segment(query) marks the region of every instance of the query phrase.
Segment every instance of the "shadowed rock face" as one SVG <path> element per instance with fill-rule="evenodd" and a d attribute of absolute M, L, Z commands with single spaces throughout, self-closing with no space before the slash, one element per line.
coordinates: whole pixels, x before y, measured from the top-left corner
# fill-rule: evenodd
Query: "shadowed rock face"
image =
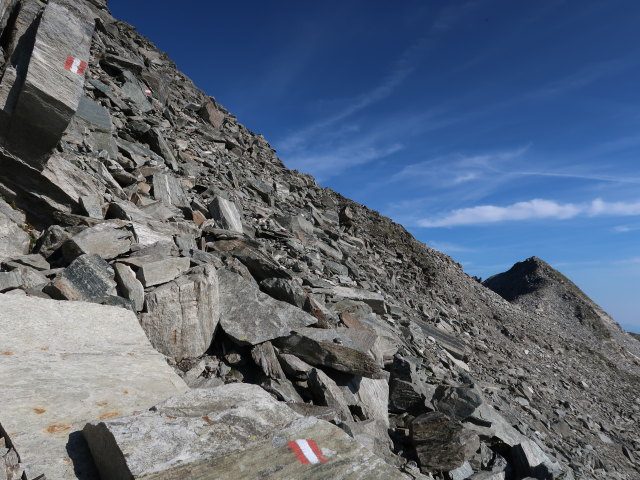
<path fill-rule="evenodd" d="M 168 57 L 128 25 L 110 17 L 104 0 L 0 0 L 0 44 L 7 56 L 0 69 L 0 196 L 0 279 L 0 380 L 0 420 L 22 458 L 0 448 L 0 460 L 36 465 L 56 479 L 88 478 L 59 453 L 86 444 L 78 430 L 82 425 L 104 478 L 156 478 L 461 479 L 515 480 L 519 478 L 634 480 L 638 478 L 640 403 L 640 343 L 626 334 L 572 283 L 539 259 L 530 259 L 486 282 L 503 297 L 466 275 L 455 261 L 417 241 L 400 225 L 316 183 L 312 177 L 286 169 L 269 144 L 178 71 Z M 59 430 L 62 420 L 44 426 L 43 402 L 73 415 L 71 430 Z M 194 393 L 147 411 L 173 393 L 167 379 L 177 379 L 167 362 Z M 54 38 L 62 20 L 74 25 L 68 37 Z M 88 61 L 81 75 L 80 62 L 66 69 L 69 54 Z M 270 420 L 264 409 L 283 412 L 284 422 Z M 288 441 L 310 450 L 315 439 L 319 452 L 291 449 Z M 51 295 L 64 300 L 43 311 L 33 305 L 50 305 Z M 107 409 L 103 394 L 125 408 Z M 56 441 L 40 440 L 51 424 Z M 128 385 L 142 385 L 144 391 L 133 394 Z M 20 135 L 6 135 L 20 123 Z"/>

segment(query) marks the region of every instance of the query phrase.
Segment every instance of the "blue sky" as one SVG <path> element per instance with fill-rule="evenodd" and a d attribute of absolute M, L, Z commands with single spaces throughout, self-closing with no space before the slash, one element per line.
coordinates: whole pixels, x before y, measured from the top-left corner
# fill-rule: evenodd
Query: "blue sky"
<path fill-rule="evenodd" d="M 640 1 L 547 0 L 542 2 L 425 0 L 236 1 L 109 0 L 114 15 L 134 25 L 167 53 L 196 84 L 232 111 L 251 130 L 265 135 L 287 166 L 315 175 L 319 182 L 404 224 L 418 239 L 452 256 L 470 274 L 486 278 L 533 254 L 544 259 L 571 278 L 628 330 L 640 331 Z"/>

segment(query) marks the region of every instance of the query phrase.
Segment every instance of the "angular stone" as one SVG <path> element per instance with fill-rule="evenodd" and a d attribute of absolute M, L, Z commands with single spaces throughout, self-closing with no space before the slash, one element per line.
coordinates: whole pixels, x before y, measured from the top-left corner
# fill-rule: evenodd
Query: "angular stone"
<path fill-rule="evenodd" d="M 314 396 L 314 403 L 323 406 L 330 407 L 336 411 L 341 420 L 352 420 L 351 413 L 342 393 L 340 389 L 335 382 L 322 371 L 316 368 L 312 368 L 308 373 L 308 380 L 309 388 Z"/>
<path fill-rule="evenodd" d="M 177 170 L 177 163 L 172 150 L 167 143 L 161 131 L 157 128 L 152 128 L 145 137 L 151 149 L 157 154 L 164 159 L 164 161 L 173 171 Z"/>
<path fill-rule="evenodd" d="M 201 117 L 212 125 L 215 129 L 219 129 L 222 125 L 225 117 L 223 112 L 218 109 L 216 104 L 212 101 L 208 101 L 201 107 L 198 113 Z"/>
<path fill-rule="evenodd" d="M 83 95 L 80 99 L 80 101 L 75 115 L 88 123 L 93 129 L 107 133 L 111 133 L 113 129 L 113 125 L 111 121 L 111 117 L 107 109 L 93 100 Z"/>
<path fill-rule="evenodd" d="M 0 260 L 11 257 L 27 254 L 29 250 L 30 242 L 30 236 L 17 224 L 2 212 L 0 212 Z"/>
<path fill-rule="evenodd" d="M 200 356 L 205 353 L 211 344 L 220 316 L 220 306 L 217 275 L 214 267 L 208 265 L 194 268 L 187 274 L 159 287 L 146 296 L 146 312 L 141 315 L 140 322 L 153 346 L 162 353 L 178 360 Z"/>
<path fill-rule="evenodd" d="M 346 403 L 352 410 L 358 412 L 357 416 L 366 419 L 378 420 L 388 427 L 389 423 L 388 405 L 389 403 L 389 385 L 386 379 L 373 379 L 359 376 L 355 376 L 347 383 L 338 382 L 342 391 Z"/>
<path fill-rule="evenodd" d="M 511 452 L 516 470 L 521 477 L 528 476 L 535 478 L 554 478 L 561 474 L 562 470 L 557 463 L 552 461 L 536 443 L 528 439 L 524 439 L 521 443 L 512 448 Z"/>
<path fill-rule="evenodd" d="M 131 102 L 136 108 L 142 112 L 149 112 L 153 108 L 149 98 L 145 95 L 144 91 L 146 87 L 138 80 L 134 74 L 124 69 L 122 75 L 124 82 L 120 90 L 123 96 Z"/>
<path fill-rule="evenodd" d="M 103 219 L 104 217 L 101 202 L 96 195 L 84 195 L 79 198 L 79 203 L 82 208 L 87 215 L 92 218 L 99 219 Z"/>
<path fill-rule="evenodd" d="M 141 311 L 144 307 L 144 288 L 131 268 L 126 265 L 119 263 L 113 265 L 115 273 L 115 277 L 120 295 L 127 299 L 132 301 L 137 312 Z"/>
<path fill-rule="evenodd" d="M 328 289 L 322 289 L 317 293 L 325 293 L 332 296 L 337 297 L 360 301 L 367 304 L 372 308 L 374 313 L 383 315 L 387 313 L 387 307 L 384 298 L 381 294 L 360 289 L 338 286 L 327 288 Z"/>
<path fill-rule="evenodd" d="M 371 378 L 386 378 L 382 370 L 382 359 L 377 348 L 378 337 L 370 332 L 343 328 L 333 329 L 297 328 L 294 335 L 277 340 L 276 344 L 285 353 L 293 354 L 314 365 L 332 368 L 339 371 Z"/>
<path fill-rule="evenodd" d="M 257 243 L 244 238 L 235 238 L 237 239 L 222 240 L 216 241 L 213 248 L 218 252 L 231 254 L 245 265 L 257 281 L 261 281 L 270 278 L 282 278 L 291 279 L 291 275 L 269 256 L 259 249 Z M 208 232 L 209 228 L 204 226 L 203 231 Z"/>
<path fill-rule="evenodd" d="M 79 257 L 57 277 L 53 281 L 48 293 L 58 299 L 75 300 L 73 301 L 100 299 L 100 298 L 114 294 L 116 285 L 113 279 L 113 270 L 99 255 L 93 254 L 86 254 Z"/>
<path fill-rule="evenodd" d="M 462 421 L 473 415 L 477 408 L 483 404 L 483 400 L 480 394 L 473 389 L 468 387 L 458 387 L 440 386 L 436 391 L 432 401 L 437 410 L 444 413 L 450 417 Z"/>
<path fill-rule="evenodd" d="M 6 259 L 2 264 L 5 269 L 10 270 L 17 268 L 21 266 L 25 266 L 30 267 L 36 270 L 49 270 L 51 267 L 49 263 L 45 259 L 42 255 L 38 254 L 30 254 L 28 255 L 23 255 Z"/>
<path fill-rule="evenodd" d="M 97 478 L 97 473 L 90 469 L 90 454 L 84 450 L 78 431 L 89 421 L 142 411 L 170 396 L 187 390 L 186 386 L 151 346 L 133 313 L 119 308 L 76 302 L 62 302 L 31 297 L 14 297 L 0 294 L 0 365 L 0 421 L 11 437 L 31 479 L 42 473 L 51 479 Z"/>
<path fill-rule="evenodd" d="M 63 252 L 66 259 L 71 261 L 81 255 L 86 254 L 95 254 L 107 260 L 112 259 L 129 251 L 132 243 L 132 233 L 127 229 L 111 223 L 101 223 L 93 227 L 88 228 L 75 235 L 63 245 Z"/>
<path fill-rule="evenodd" d="M 6 291 L 18 288 L 22 285 L 23 281 L 22 276 L 18 271 L 13 271 L 9 272 L 0 272 L 0 292 L 6 292 Z"/>
<path fill-rule="evenodd" d="M 64 67 L 70 57 L 85 62 L 89 61 L 89 52 L 94 26 L 93 16 L 83 3 L 67 0 L 55 0 L 48 3 L 38 24 L 33 49 L 21 90 L 13 111 L 6 137 L 11 150 L 36 167 L 42 166 L 48 152 L 57 144 L 79 105 L 84 82 L 84 72 L 72 72 Z"/>
<path fill-rule="evenodd" d="M 399 471 L 387 464 L 336 427 L 314 417 L 302 418 L 284 404 L 276 401 L 258 386 L 245 384 L 232 384 L 210 389 L 193 390 L 179 397 L 175 397 L 147 412 L 134 416 L 89 423 L 83 431 L 103 479 L 127 478 L 152 480 L 186 478 L 196 478 L 204 480 L 224 479 L 288 479 L 323 480 L 329 478 L 348 478 L 352 480 L 407 479 Z M 305 464 L 300 462 L 287 442 L 312 438 L 322 452 L 324 462 Z"/>
<path fill-rule="evenodd" d="M 307 298 L 307 296 L 300 286 L 292 280 L 281 278 L 268 278 L 260 282 L 260 286 L 263 291 L 278 300 L 283 301 L 302 309 L 305 305 Z"/>
<path fill-rule="evenodd" d="M 219 271 L 221 311 L 220 324 L 226 334 L 232 337 L 237 343 L 254 345 L 288 335 L 294 330 L 317 323 L 316 319 L 303 311 L 284 302 L 278 301 L 263 293 L 255 286 L 245 280 L 239 275 L 224 269 Z"/>
<path fill-rule="evenodd" d="M 164 173 L 157 173 L 153 175 L 153 187 L 154 197 L 168 205 L 173 205 L 179 207 L 187 207 L 188 203 L 183 189 L 178 178 Z"/>
<path fill-rule="evenodd" d="M 235 204 L 229 200 L 217 195 L 216 195 L 210 203 L 208 208 L 212 218 L 220 228 L 237 232 L 242 233 L 243 229 L 241 216 Z"/>
<path fill-rule="evenodd" d="M 170 257 L 167 258 L 143 264 L 137 272 L 137 277 L 141 282 L 145 288 L 169 282 L 186 272 L 190 267 L 190 259 L 185 257 Z"/>
<path fill-rule="evenodd" d="M 415 446 L 421 469 L 425 473 L 433 471 L 449 471 L 457 469 L 476 452 L 480 445 L 477 435 L 464 429 L 461 423 L 450 419 L 444 414 L 440 412 L 430 412 L 415 418 L 410 425 L 411 440 Z"/>

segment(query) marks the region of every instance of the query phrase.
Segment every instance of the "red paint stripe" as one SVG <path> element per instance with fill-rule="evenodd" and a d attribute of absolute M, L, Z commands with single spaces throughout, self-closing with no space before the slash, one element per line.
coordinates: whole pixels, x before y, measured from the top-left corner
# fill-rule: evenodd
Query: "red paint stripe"
<path fill-rule="evenodd" d="M 306 440 L 309 445 L 311 449 L 319 460 L 323 463 L 327 463 L 328 462 L 323 456 L 322 452 L 319 448 L 314 440 Z"/>
<path fill-rule="evenodd" d="M 309 464 L 308 460 L 298 445 L 295 441 L 291 441 L 287 443 L 289 446 L 295 454 L 299 461 L 303 464 Z"/>
<path fill-rule="evenodd" d="M 70 71 L 74 61 L 74 57 L 68 56 L 65 63 L 65 69 Z"/>
<path fill-rule="evenodd" d="M 81 61 L 78 69 L 77 73 L 83 75 L 87 67 L 87 62 L 85 61 Z"/>

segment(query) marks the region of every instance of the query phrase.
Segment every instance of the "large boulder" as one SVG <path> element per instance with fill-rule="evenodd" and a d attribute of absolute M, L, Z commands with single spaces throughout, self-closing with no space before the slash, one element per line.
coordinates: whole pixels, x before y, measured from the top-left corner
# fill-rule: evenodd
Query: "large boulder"
<path fill-rule="evenodd" d="M 163 357 L 152 348 L 134 314 L 124 309 L 79 302 L 63 302 L 30 297 L 0 296 L 0 414 L 0 421 L 9 434 L 26 467 L 29 479 L 43 473 L 52 479 L 96 478 L 88 453 L 83 450 L 78 431 L 89 421 L 134 414 L 189 388 L 166 363 Z"/>
<path fill-rule="evenodd" d="M 146 312 L 141 315 L 140 322 L 155 348 L 166 355 L 178 359 L 196 357 L 204 354 L 211 344 L 220 316 L 220 303 L 217 272 L 213 266 L 206 265 L 193 268 L 187 274 L 157 288 L 146 296 Z"/>
<path fill-rule="evenodd" d="M 221 309 L 220 325 L 222 329 L 238 343 L 255 345 L 263 342 L 290 335 L 292 330 L 296 330 L 316 323 L 316 319 L 302 310 L 284 302 L 276 300 L 260 291 L 257 286 L 248 282 L 241 276 L 228 270 L 224 269 L 219 271 L 220 285 Z"/>
<path fill-rule="evenodd" d="M 350 437 L 336 426 L 313 417 L 302 417 L 284 404 L 275 400 L 258 386 L 246 384 L 231 384 L 211 389 L 198 389 L 170 399 L 147 412 L 132 416 L 88 423 L 83 432 L 103 480 L 124 479 L 168 480 L 181 478 L 253 480 L 258 478 L 268 480 L 302 478 L 309 480 L 333 479 L 368 480 L 404 479 L 408 478 Z"/>
<path fill-rule="evenodd" d="M 82 93 L 95 21 L 91 12 L 84 3 L 71 0 L 52 0 L 47 5 L 40 19 L 35 18 L 27 30 L 27 37 L 35 33 L 30 53 L 27 40 L 16 47 L 22 49 L 21 56 L 30 58 L 23 67 L 17 69 L 13 88 L 19 90 L 19 94 L 4 107 L 5 113 L 9 112 L 11 116 L 7 129 L 3 132 L 5 141 L 11 150 L 33 165 L 39 167 L 45 163 L 47 154 L 58 142 L 78 108 Z"/>

